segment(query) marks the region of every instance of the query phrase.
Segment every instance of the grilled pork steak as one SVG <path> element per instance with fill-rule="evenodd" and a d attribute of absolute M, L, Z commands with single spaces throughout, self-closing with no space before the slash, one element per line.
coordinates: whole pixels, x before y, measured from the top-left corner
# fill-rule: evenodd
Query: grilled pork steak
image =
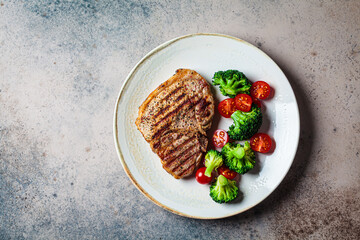
<path fill-rule="evenodd" d="M 143 135 L 146 141 L 149 142 L 152 149 L 160 157 L 164 169 L 176 178 L 182 178 L 191 175 L 199 166 L 202 156 L 206 152 L 207 144 L 206 131 L 210 129 L 214 112 L 214 100 L 208 83 L 202 76 L 195 71 L 187 69 L 178 69 L 174 75 L 151 93 L 139 108 L 139 112 L 136 124 L 139 130 Z"/>

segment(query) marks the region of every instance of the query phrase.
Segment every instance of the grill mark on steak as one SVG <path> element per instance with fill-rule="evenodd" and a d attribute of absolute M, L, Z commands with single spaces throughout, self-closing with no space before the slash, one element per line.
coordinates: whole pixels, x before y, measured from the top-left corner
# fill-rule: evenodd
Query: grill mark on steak
<path fill-rule="evenodd" d="M 189 167 L 186 169 L 186 168 L 181 172 L 176 174 L 180 177 L 180 178 L 188 176 L 192 174 L 195 168 L 196 164 L 194 161 L 194 164 L 193 164 Z M 196 157 L 196 158 L 197 159 L 199 156 Z"/>
<path fill-rule="evenodd" d="M 206 99 L 200 99 L 204 101 L 200 101 L 199 105 L 200 103 L 200 110 L 204 111 L 206 107 L 210 105 L 211 103 L 210 102 L 205 100 Z"/>
<path fill-rule="evenodd" d="M 188 98 L 187 100 L 183 102 L 177 107 L 172 111 L 167 113 L 166 116 L 165 116 L 153 125 L 156 127 L 161 123 L 163 122 L 172 116 L 178 113 L 184 106 L 189 104 L 190 102 L 190 101 Z"/>
<path fill-rule="evenodd" d="M 154 149 L 158 149 L 160 147 L 161 143 L 160 141 L 157 141 L 153 146 Z"/>
<path fill-rule="evenodd" d="M 183 155 L 178 159 L 174 159 L 169 163 L 164 165 L 165 168 L 169 171 L 175 172 L 175 168 L 176 169 L 182 166 L 185 161 L 192 160 L 192 157 L 197 154 L 199 154 L 196 152 L 192 152 L 192 154 L 188 153 L 187 155 Z"/>
<path fill-rule="evenodd" d="M 170 170 L 172 170 L 183 163 L 183 162 L 191 156 L 197 153 L 198 149 L 199 149 L 198 145 L 196 145 L 189 148 L 188 149 L 189 151 L 184 154 L 182 154 L 173 158 L 167 162 L 162 161 L 163 165 Z"/>
<path fill-rule="evenodd" d="M 154 115 L 154 118 L 156 118 L 163 113 L 168 109 L 170 108 L 170 105 L 167 105 L 167 106 L 163 108 Z"/>
<path fill-rule="evenodd" d="M 197 152 L 195 153 L 191 154 L 193 155 L 188 156 L 184 159 L 174 168 L 172 170 L 175 174 L 179 175 L 180 174 L 176 174 L 180 171 L 181 171 L 180 173 L 184 170 L 188 169 L 189 165 L 191 166 L 191 165 L 195 163 L 196 162 L 192 160 L 194 160 L 193 157 L 197 157 L 198 153 Z"/>
<path fill-rule="evenodd" d="M 164 102 L 168 100 L 170 96 L 172 96 L 176 94 L 181 88 L 182 90 L 182 87 L 178 87 L 176 88 L 171 92 L 168 94 L 162 99 Z"/>
<path fill-rule="evenodd" d="M 186 96 L 186 94 L 184 93 L 180 95 L 180 97 L 179 95 L 175 101 L 176 102 L 180 101 L 180 100 Z"/>
<path fill-rule="evenodd" d="M 197 137 L 196 134 L 192 134 L 189 138 L 180 130 L 170 130 L 163 134 L 158 140 L 151 143 L 152 147 L 159 156 L 165 154 L 169 153 L 171 149 L 170 150 L 166 150 L 166 149 L 171 147 L 176 148 L 183 144 L 187 141 L 191 141 L 194 137 Z M 181 144 L 176 144 L 179 142 Z M 158 149 L 161 147 L 160 151 Z M 161 150 L 165 149 L 164 151 Z"/>
<path fill-rule="evenodd" d="M 164 162 L 169 162 L 169 160 L 174 159 L 183 153 L 187 151 L 191 151 L 192 148 L 196 146 L 196 143 L 192 143 L 194 142 L 194 139 L 192 139 L 192 140 L 185 143 L 181 148 L 177 147 L 177 151 L 173 151 L 169 154 L 165 156 L 162 160 Z M 190 147 L 187 146 L 190 145 Z M 196 138 L 195 140 L 197 140 Z M 180 148 L 180 152 L 179 150 Z"/>
<path fill-rule="evenodd" d="M 203 98 L 201 98 L 198 103 L 197 105 L 199 109 L 200 108 L 201 110 L 201 106 L 203 106 L 206 102 L 207 101 Z"/>
<path fill-rule="evenodd" d="M 175 152 L 177 148 L 182 148 L 187 144 L 195 139 L 195 136 L 192 137 L 186 140 L 178 146 L 177 145 L 175 149 L 175 147 L 173 148 L 172 148 L 166 152 L 168 157 L 170 157 L 168 156 L 174 153 L 172 152 Z M 166 158 L 165 157 L 163 161 L 167 161 L 166 159 L 168 158 Z"/>
<path fill-rule="evenodd" d="M 195 166 L 199 165 L 199 161 L 196 160 L 203 155 L 202 154 L 202 153 L 195 150 L 191 153 L 193 154 L 189 154 L 185 157 L 180 160 L 182 161 L 174 161 L 174 163 L 168 166 L 164 165 L 164 168 L 169 172 L 176 176 L 177 175 L 187 169 L 192 165 L 195 164 Z"/>
<path fill-rule="evenodd" d="M 203 99 L 202 98 L 197 100 L 194 102 L 195 98 L 196 97 L 194 97 L 190 99 L 193 104 L 193 107 L 196 107 Z"/>
<path fill-rule="evenodd" d="M 191 104 L 189 109 L 187 110 L 189 111 L 194 110 L 192 109 L 198 105 L 198 104 L 204 100 L 205 99 L 200 99 L 193 103 L 194 98 L 195 97 L 188 99 L 184 102 L 181 103 L 177 108 L 170 112 L 166 113 L 166 115 L 161 119 L 154 124 L 154 127 L 156 127 L 161 123 L 167 119 L 171 116 L 176 114 L 176 113 L 180 112 L 182 107 L 186 104 L 190 102 L 194 104 Z M 169 109 L 172 106 L 168 105 L 165 109 L 160 110 L 155 116 L 156 117 L 165 112 L 165 110 Z M 187 95 L 186 94 L 183 94 L 178 97 L 179 99 L 180 100 Z M 211 104 L 211 102 L 207 102 L 205 105 L 205 103 L 203 104 L 205 107 Z M 182 96 L 181 98 L 179 97 Z M 158 113 L 161 112 L 160 114 Z"/>
<path fill-rule="evenodd" d="M 198 166 L 206 150 L 208 143 L 206 136 L 206 132 L 211 126 L 211 122 L 214 112 L 214 101 L 209 84 L 202 76 L 195 71 L 187 69 L 179 69 L 174 76 L 170 78 L 153 91 L 139 108 L 139 114 L 136 123 L 138 128 L 145 138 L 150 144 L 153 152 L 157 153 L 160 158 L 164 169 L 176 179 L 191 175 Z"/>
<path fill-rule="evenodd" d="M 163 97 L 159 103 L 160 105 L 164 104 L 168 101 L 170 97 L 175 97 L 177 92 L 183 88 L 182 86 L 175 88 L 172 92 L 168 93 L 164 98 Z M 168 104 L 163 108 L 160 107 L 159 111 L 154 114 L 154 118 L 156 118 L 160 115 L 164 113 L 164 112 L 173 105 L 170 104 Z M 175 101 L 178 101 L 182 99 L 178 97 Z M 181 96 L 184 94 L 179 95 Z"/>
<path fill-rule="evenodd" d="M 190 137 L 185 135 L 185 134 L 180 131 L 170 131 L 166 134 L 164 134 L 164 135 L 161 139 L 167 146 L 171 145 L 175 146 L 174 144 L 181 140 L 185 141 L 185 140 L 190 138 L 191 137 L 195 135 L 193 133 Z M 187 138 L 184 140 L 182 139 Z M 167 136 L 170 135 L 169 137 Z"/>
<path fill-rule="evenodd" d="M 187 110 L 188 112 L 192 111 L 201 100 L 202 99 L 197 100 L 194 104 L 193 100 L 196 98 L 191 98 L 189 99 L 191 103 L 191 104 L 189 109 Z"/>
<path fill-rule="evenodd" d="M 210 111 L 204 111 L 201 116 L 205 118 L 205 117 L 209 117 L 211 113 Z"/>
<path fill-rule="evenodd" d="M 169 122 L 167 123 L 155 132 L 155 133 L 152 137 L 153 140 L 159 136 L 160 134 L 166 130 L 166 128 L 167 128 L 172 124 Z"/>

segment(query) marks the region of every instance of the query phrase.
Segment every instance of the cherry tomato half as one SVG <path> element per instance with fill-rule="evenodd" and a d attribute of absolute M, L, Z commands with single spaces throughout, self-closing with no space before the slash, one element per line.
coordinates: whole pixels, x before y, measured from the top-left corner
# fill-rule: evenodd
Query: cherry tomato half
<path fill-rule="evenodd" d="M 268 134 L 262 133 L 258 133 L 251 137 L 250 142 L 250 143 L 252 150 L 263 153 L 266 153 L 270 151 L 272 145 L 272 141 Z"/>
<path fill-rule="evenodd" d="M 230 118 L 233 112 L 234 113 L 237 109 L 236 110 L 235 100 L 233 98 L 229 98 L 220 102 L 218 106 L 218 110 L 221 115 L 226 118 Z"/>
<path fill-rule="evenodd" d="M 196 179 L 198 183 L 203 184 L 207 184 L 211 182 L 212 178 L 212 175 L 211 177 L 207 177 L 204 173 L 205 173 L 206 167 L 202 167 L 198 169 L 196 173 Z"/>
<path fill-rule="evenodd" d="M 225 130 L 219 129 L 215 131 L 212 139 L 213 143 L 214 146 L 218 148 L 222 148 L 229 140 L 229 136 L 227 132 Z"/>
<path fill-rule="evenodd" d="M 255 98 L 261 99 L 265 99 L 268 97 L 269 97 L 271 89 L 268 83 L 267 83 L 263 81 L 258 81 L 254 83 L 253 83 L 250 89 L 250 91 L 251 95 Z"/>
<path fill-rule="evenodd" d="M 233 179 L 237 176 L 237 173 L 236 172 L 231 170 L 227 167 L 223 165 L 219 167 L 218 170 L 217 170 L 220 175 L 222 175 L 228 179 L 232 180 Z"/>
<path fill-rule="evenodd" d="M 249 112 L 251 110 L 252 100 L 251 96 L 247 94 L 237 94 L 235 98 L 235 104 L 237 109 L 244 112 Z"/>
<path fill-rule="evenodd" d="M 258 98 L 254 98 L 252 99 L 254 104 L 258 107 L 261 108 L 261 102 Z"/>

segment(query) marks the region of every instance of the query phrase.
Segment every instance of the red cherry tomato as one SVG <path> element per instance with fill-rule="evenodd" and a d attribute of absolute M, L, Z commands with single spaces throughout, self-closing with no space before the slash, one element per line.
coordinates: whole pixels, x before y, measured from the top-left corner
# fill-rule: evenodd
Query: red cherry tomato
<path fill-rule="evenodd" d="M 233 98 L 229 98 L 220 102 L 218 106 L 218 110 L 221 115 L 226 118 L 230 118 L 230 117 L 237 109 L 236 110 L 235 100 Z"/>
<path fill-rule="evenodd" d="M 261 108 L 261 102 L 258 98 L 254 98 L 252 99 L 254 104 L 258 107 Z"/>
<path fill-rule="evenodd" d="M 213 143 L 214 146 L 218 148 L 222 148 L 229 140 L 229 136 L 227 132 L 225 130 L 219 129 L 215 131 L 212 139 Z"/>
<path fill-rule="evenodd" d="M 272 145 L 272 141 L 268 134 L 262 133 L 258 133 L 251 137 L 250 142 L 250 143 L 252 150 L 263 153 L 266 153 L 270 151 Z"/>
<path fill-rule="evenodd" d="M 202 167 L 198 169 L 196 173 L 196 179 L 198 183 L 203 184 L 207 184 L 211 182 L 212 178 L 213 177 L 207 177 L 204 173 L 206 169 L 206 167 Z"/>
<path fill-rule="evenodd" d="M 254 83 L 253 83 L 250 89 L 250 91 L 251 95 L 255 98 L 262 99 L 266 99 L 270 94 L 271 89 L 269 85 L 269 84 L 265 83 L 267 82 L 262 81 L 258 81 Z"/>
<path fill-rule="evenodd" d="M 251 96 L 247 94 L 237 94 L 235 98 L 235 104 L 237 109 L 244 112 L 249 112 L 251 110 L 252 100 Z"/>
<path fill-rule="evenodd" d="M 236 172 L 231 170 L 227 167 L 223 165 L 219 167 L 218 170 L 217 170 L 220 175 L 222 175 L 228 179 L 232 180 L 233 179 L 237 176 L 237 173 Z"/>

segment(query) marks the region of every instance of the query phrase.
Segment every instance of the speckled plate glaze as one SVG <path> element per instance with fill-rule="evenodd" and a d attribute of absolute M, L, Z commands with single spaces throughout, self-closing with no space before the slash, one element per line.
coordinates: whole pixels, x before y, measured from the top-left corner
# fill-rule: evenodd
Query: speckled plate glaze
<path fill-rule="evenodd" d="M 114 118 L 114 134 L 117 151 L 121 162 L 126 173 L 139 190 L 156 204 L 174 213 L 191 218 L 212 219 L 228 217 L 246 211 L 264 200 L 281 182 L 290 168 L 298 146 L 300 125 L 298 108 L 294 94 L 288 80 L 280 69 L 270 57 L 254 46 L 242 40 L 233 37 L 217 34 L 194 34 L 180 37 L 169 41 L 159 46 L 146 55 L 134 68 L 129 74 L 122 87 L 116 104 Z M 276 146 L 275 151 L 270 154 L 257 154 L 257 165 L 253 170 L 241 177 L 239 187 L 243 197 L 230 204 L 218 204 L 212 201 L 209 195 L 209 185 L 199 185 L 194 178 L 176 180 L 162 168 L 160 160 L 150 147 L 136 127 L 135 120 L 138 114 L 138 108 L 152 90 L 173 75 L 177 68 L 187 68 L 195 70 L 210 82 L 214 73 L 219 70 L 237 69 L 243 72 L 252 82 L 262 80 L 268 82 L 275 91 L 272 98 L 263 102 L 264 121 L 260 131 L 268 133 L 275 140 Z M 215 116 L 212 129 L 207 133 L 210 137 L 217 128 L 227 129 L 232 120 Z M 226 98 L 221 94 L 217 86 L 212 88 L 218 102 Z"/>

